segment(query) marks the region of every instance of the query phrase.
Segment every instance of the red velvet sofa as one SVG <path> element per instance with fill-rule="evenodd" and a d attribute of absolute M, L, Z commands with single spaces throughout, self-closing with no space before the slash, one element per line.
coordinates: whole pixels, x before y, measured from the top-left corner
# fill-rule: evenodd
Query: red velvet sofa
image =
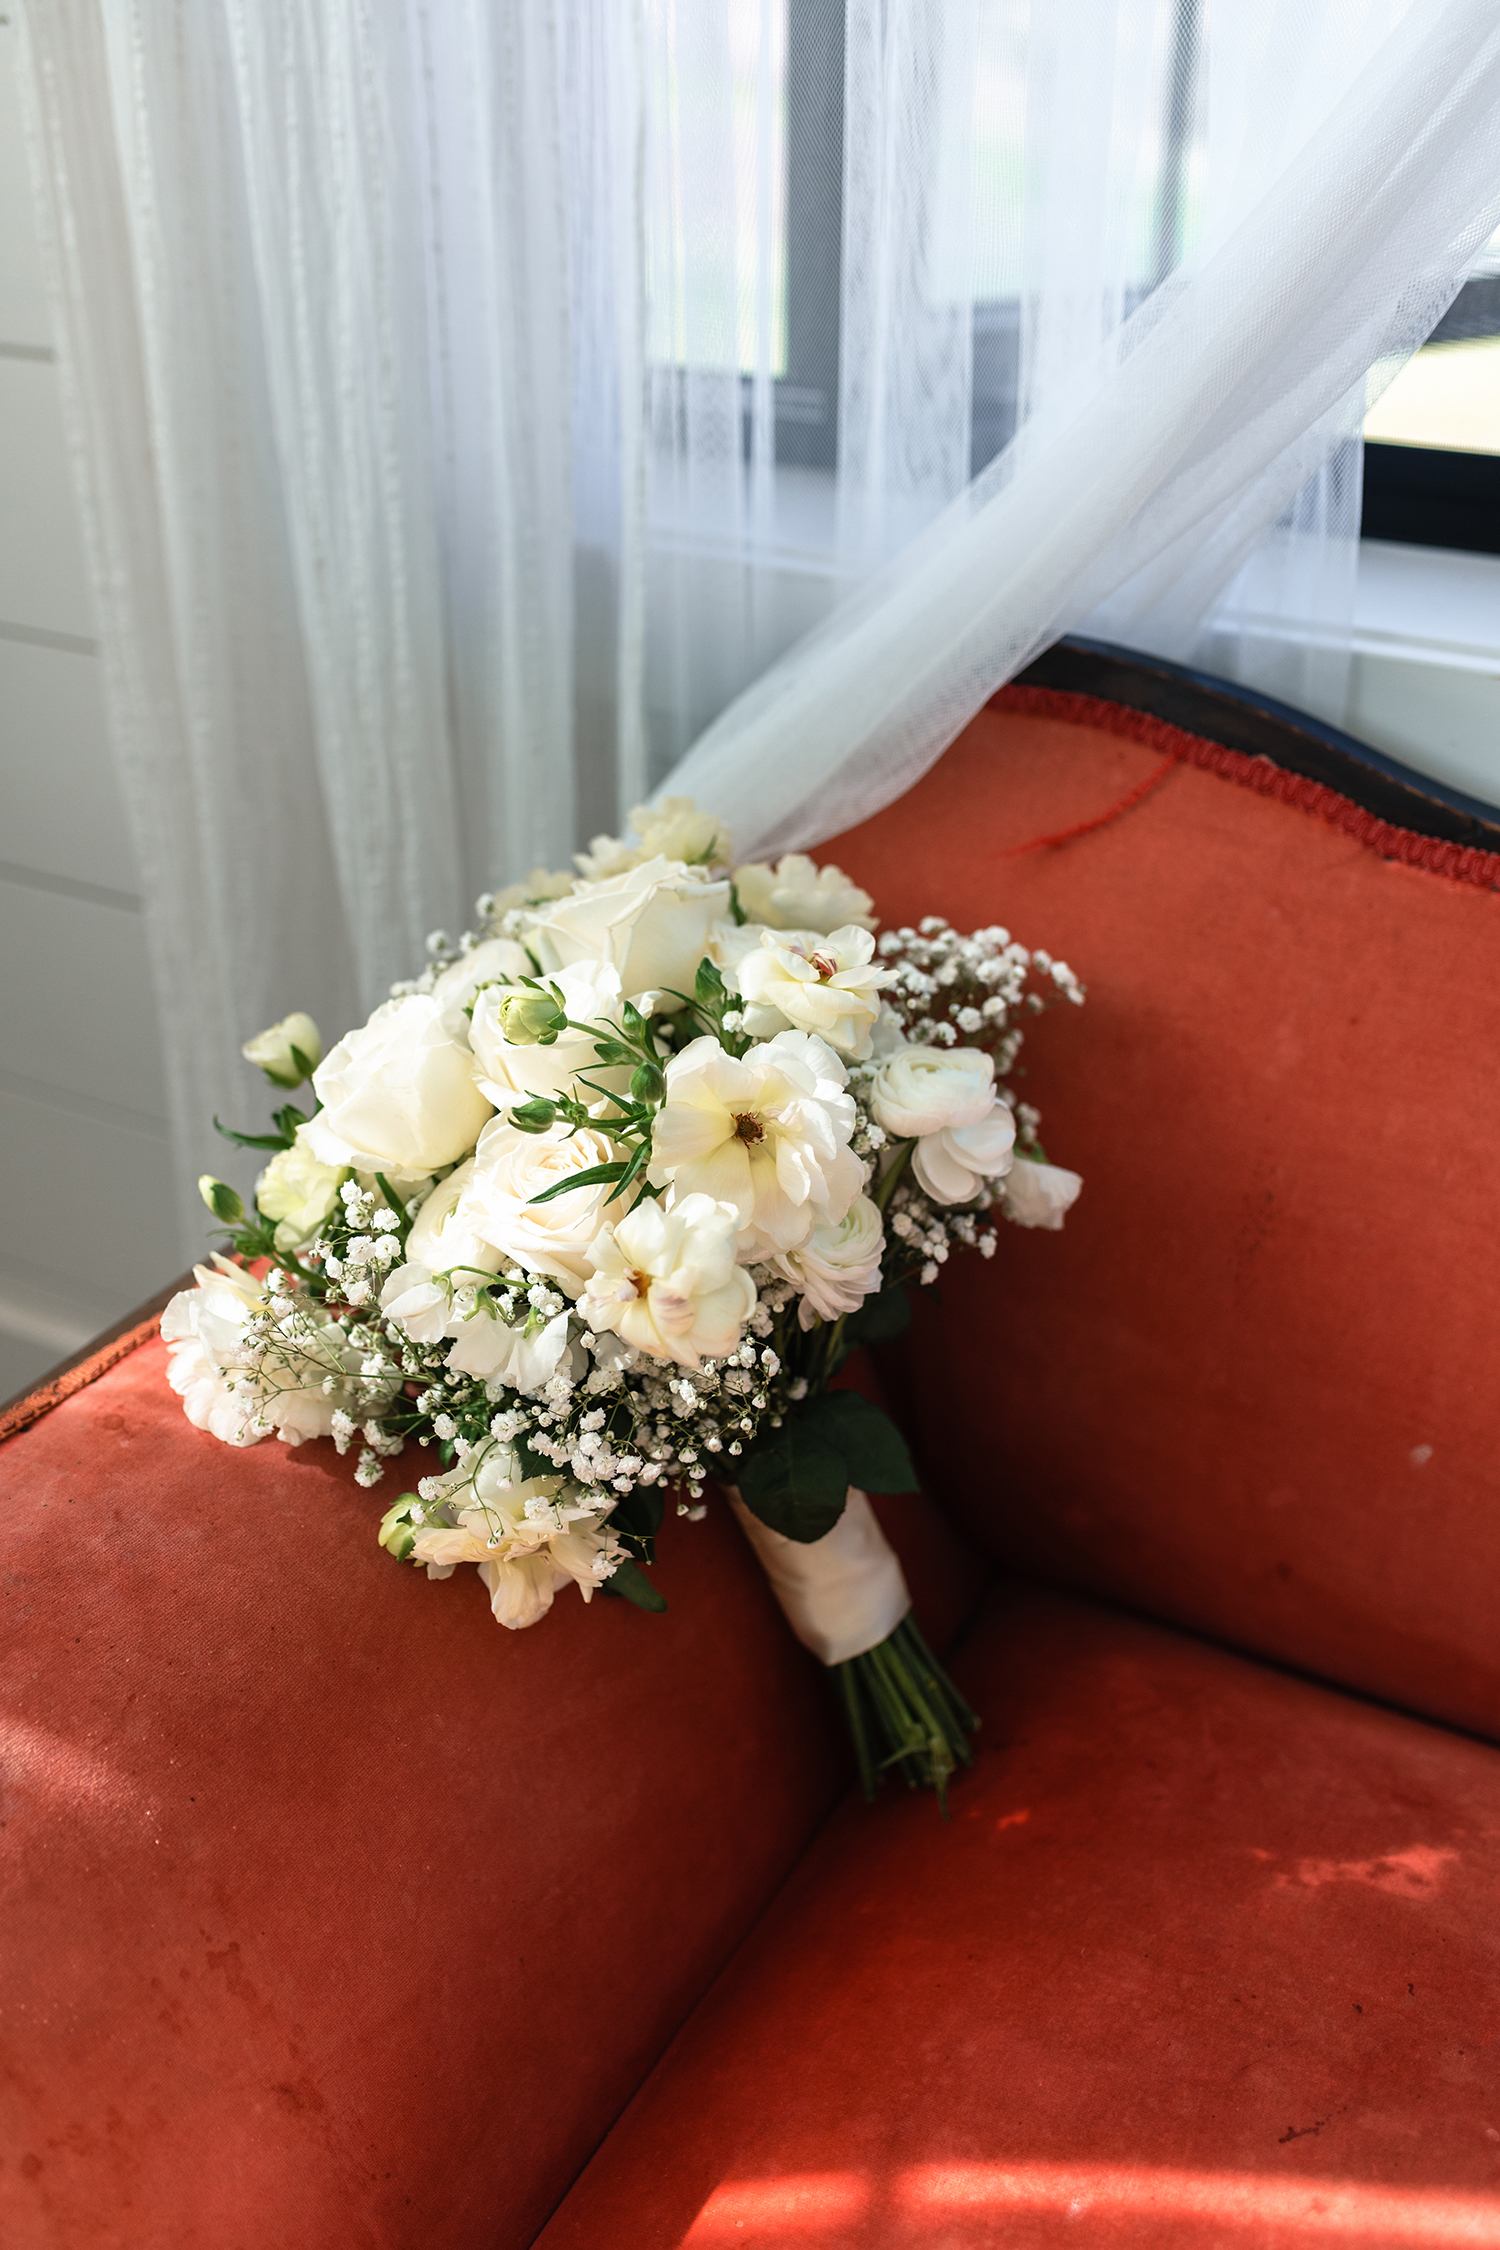
<path fill-rule="evenodd" d="M 476 1582 L 434 1589 L 377 1550 L 370 1497 L 325 1445 L 231 1453 L 185 1423 L 149 1330 L 116 1343 L 11 1415 L 5 1445 L 1 2239 L 9 2250 L 660 2250 L 730 2245 L 966 2250 L 982 2244 L 1500 2245 L 1500 1405 L 1494 1059 L 1500 1048 L 1500 836 L 1480 814 L 1323 734 L 1181 676 L 1085 648 L 1059 649 L 985 711 L 906 801 L 827 847 L 897 921 L 938 906 L 964 927 L 999 919 L 1073 963 L 1090 1003 L 1039 1024 L 1029 1051 L 1049 1151 L 1088 1182 L 1063 1236 L 1007 1233 L 996 1261 L 958 1266 L 879 1373 L 934 1495 L 881 1501 L 926 1621 L 986 1723 L 945 1825 L 929 1799 L 854 1800 L 828 1684 L 786 1630 L 727 1510 L 668 1528 L 659 1571 L 669 1614 L 563 1600 L 540 1632 L 497 1631 Z"/>

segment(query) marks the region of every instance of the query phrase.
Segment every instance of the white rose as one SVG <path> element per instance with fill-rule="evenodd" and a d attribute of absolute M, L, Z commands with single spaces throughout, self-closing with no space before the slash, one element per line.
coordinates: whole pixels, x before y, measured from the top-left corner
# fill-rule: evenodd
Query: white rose
<path fill-rule="evenodd" d="M 691 994 L 698 965 L 707 953 L 710 931 L 729 910 L 728 881 L 711 882 L 703 872 L 657 856 L 608 881 L 579 884 L 573 895 L 550 906 L 531 924 L 530 941 L 547 975 L 584 961 L 605 962 L 618 972 L 624 997 L 637 1002 L 647 993 L 662 995 L 656 1004 L 669 1013 L 681 1004 L 671 993 Z"/>
<path fill-rule="evenodd" d="M 497 1620 L 515 1630 L 535 1624 L 550 1608 L 556 1591 L 574 1581 L 586 1599 L 612 1572 L 623 1553 L 592 1505 L 578 1505 L 562 1477 L 522 1479 L 510 1449 L 492 1444 L 479 1459 L 453 1471 L 426 1505 L 429 1513 L 446 1500 L 458 1518 L 453 1528 L 429 1523 L 417 1529 L 411 1556 L 428 1565 L 430 1576 L 446 1576 L 460 1562 L 477 1562 Z"/>
<path fill-rule="evenodd" d="M 476 1087 L 469 1050 L 443 1026 L 444 1004 L 434 995 L 412 995 L 382 1004 L 363 1027 L 346 1035 L 320 1065 L 312 1083 L 325 1108 L 309 1128 L 315 1152 L 328 1162 L 336 1161 L 335 1139 L 352 1153 L 348 1160 L 364 1171 L 428 1175 L 469 1153 L 491 1113 L 491 1105 Z"/>
<path fill-rule="evenodd" d="M 735 1348 L 757 1298 L 754 1283 L 736 1260 L 737 1213 L 705 1195 L 690 1194 L 669 1208 L 647 1199 L 615 1225 L 605 1227 L 593 1249 L 593 1271 L 579 1309 L 594 1331 L 612 1330 L 631 1347 L 656 1358 L 698 1369 L 703 1357 L 722 1358 Z"/>
<path fill-rule="evenodd" d="M 245 1058 L 262 1069 L 275 1085 L 295 1089 L 321 1061 L 323 1051 L 319 1029 L 307 1013 L 295 1012 L 245 1043 L 241 1051 Z M 294 1049 L 308 1066 L 305 1072 L 294 1057 Z"/>
<path fill-rule="evenodd" d="M 1001 1198 L 1005 1217 L 1022 1226 L 1061 1230 L 1066 1213 L 1077 1198 L 1083 1184 L 1081 1176 L 1073 1171 L 1017 1156 L 1006 1178 Z"/>
<path fill-rule="evenodd" d="M 978 1124 L 948 1128 L 925 1135 L 916 1142 L 911 1161 L 918 1182 L 934 1202 L 946 1206 L 971 1202 L 984 1195 L 990 1182 L 1004 1177 L 1012 1169 L 1015 1120 L 1007 1104 L 997 1099 L 988 1117 Z"/>
<path fill-rule="evenodd" d="M 474 1173 L 475 1159 L 471 1158 L 445 1177 L 433 1190 L 420 1207 L 406 1240 L 406 1258 L 436 1273 L 475 1274 L 496 1272 L 502 1263 L 499 1252 L 459 1212 L 461 1201 Z"/>
<path fill-rule="evenodd" d="M 306 1126 L 298 1130 L 291 1147 L 273 1156 L 257 1182 L 255 1201 L 261 1215 L 276 1224 L 276 1248 L 288 1253 L 314 1238 L 334 1207 L 346 1168 L 323 1162 L 311 1149 Z"/>
<path fill-rule="evenodd" d="M 818 866 L 809 856 L 789 853 L 774 866 L 753 862 L 736 868 L 733 879 L 740 906 L 749 921 L 781 929 L 828 933 L 851 924 L 874 930 L 873 899 L 834 865 Z"/>
<path fill-rule="evenodd" d="M 569 1297 L 577 1297 L 589 1273 L 589 1249 L 605 1220 L 611 1182 L 586 1185 L 539 1204 L 532 1199 L 583 1171 L 617 1160 L 617 1150 L 604 1134 L 586 1130 L 571 1134 L 560 1124 L 539 1135 L 529 1134 L 496 1116 L 481 1134 L 472 1175 L 459 1201 L 457 1220 L 529 1272 L 553 1277 Z"/>
<path fill-rule="evenodd" d="M 733 973 L 744 1002 L 744 1025 L 751 1037 L 769 1037 L 787 1026 L 815 1034 L 855 1060 L 869 1054 L 872 1032 L 880 1013 L 879 993 L 895 972 L 871 965 L 875 942 L 867 930 L 849 925 L 825 937 L 813 931 L 762 932 L 759 947 L 746 953 Z"/>
<path fill-rule="evenodd" d="M 881 1062 L 870 1085 L 870 1104 L 876 1122 L 893 1138 L 904 1139 L 981 1123 L 989 1116 L 995 1103 L 993 1059 L 978 1049 L 904 1045 Z"/>
<path fill-rule="evenodd" d="M 518 987 L 499 984 L 487 987 L 476 999 L 470 1033 L 480 1087 L 500 1111 L 538 1096 L 556 1097 L 567 1093 L 596 1108 L 600 1106 L 595 1087 L 623 1093 L 631 1075 L 628 1067 L 605 1068 L 596 1061 L 594 1038 L 584 1031 L 563 1030 L 549 1043 L 516 1043 L 505 1036 L 505 1013 L 517 1004 Z M 618 970 L 605 962 L 584 962 L 560 970 L 548 979 L 563 995 L 564 1012 L 574 1021 L 617 1029 L 622 1000 Z M 593 1086 L 578 1083 L 585 1074 Z M 527 996 L 543 1001 L 545 992 Z"/>
<path fill-rule="evenodd" d="M 842 1062 L 822 1040 L 791 1030 L 735 1059 L 710 1035 L 693 1041 L 667 1064 L 665 1100 L 654 1122 L 650 1176 L 653 1186 L 671 1186 L 675 1198 L 702 1193 L 734 1208 L 746 1258 L 766 1257 L 798 1247 L 817 1224 L 839 1222 L 864 1185 L 864 1167 L 848 1146 L 857 1117 Z"/>
<path fill-rule="evenodd" d="M 468 1023 L 463 1011 L 472 1004 L 480 987 L 497 980 L 522 978 L 532 974 L 532 965 L 523 945 L 510 938 L 491 938 L 472 948 L 435 980 L 431 993 L 443 1006 L 445 1028 L 461 1042 L 467 1038 Z"/>
<path fill-rule="evenodd" d="M 810 1330 L 816 1315 L 831 1321 L 856 1310 L 865 1297 L 880 1290 L 884 1238 L 881 1214 L 869 1197 L 859 1196 L 838 1224 L 816 1227 L 801 1248 L 773 1261 L 778 1271 L 800 1290 L 799 1325 Z"/>

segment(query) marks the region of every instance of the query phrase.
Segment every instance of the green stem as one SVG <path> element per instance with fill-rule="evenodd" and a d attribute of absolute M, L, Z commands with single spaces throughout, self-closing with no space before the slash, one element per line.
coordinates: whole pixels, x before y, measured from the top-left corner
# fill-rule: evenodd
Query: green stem
<path fill-rule="evenodd" d="M 881 1644 L 831 1669 L 851 1733 L 864 1794 L 871 1800 L 880 1774 L 895 1768 L 910 1787 L 934 1787 L 946 1819 L 948 1782 L 958 1768 L 973 1763 L 969 1735 L 980 1722 L 933 1655 L 909 1612 Z"/>

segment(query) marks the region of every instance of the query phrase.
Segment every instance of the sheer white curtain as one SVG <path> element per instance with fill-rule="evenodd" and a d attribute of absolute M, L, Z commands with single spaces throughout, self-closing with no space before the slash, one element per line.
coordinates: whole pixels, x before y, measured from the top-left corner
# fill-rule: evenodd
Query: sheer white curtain
<path fill-rule="evenodd" d="M 24 0 L 33 152 L 120 765 L 141 862 L 185 1181 L 215 1157 L 203 1121 L 254 1102 L 239 1039 L 295 1005 L 337 1029 L 419 960 L 427 928 L 461 922 L 476 891 L 566 854 L 665 779 L 723 807 L 746 846 L 813 840 L 897 794 L 1006 675 L 1071 625 L 1234 672 L 1337 716 L 1344 688 L 1364 395 L 1427 332 L 1500 214 L 1500 21 L 1484 0 L 598 0 Z"/>

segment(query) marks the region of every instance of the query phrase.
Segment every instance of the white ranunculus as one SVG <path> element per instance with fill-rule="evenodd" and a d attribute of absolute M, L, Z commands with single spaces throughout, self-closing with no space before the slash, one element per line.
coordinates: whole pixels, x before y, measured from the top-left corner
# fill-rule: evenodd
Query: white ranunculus
<path fill-rule="evenodd" d="M 1005 1180 L 1001 1198 L 1005 1216 L 1019 1226 L 1061 1230 L 1066 1214 L 1079 1195 L 1083 1183 L 1081 1176 L 1070 1170 L 1017 1156 Z"/>
<path fill-rule="evenodd" d="M 364 1351 L 350 1346 L 340 1328 L 299 1299 L 297 1309 L 280 1311 L 266 1340 L 247 1337 L 246 1323 L 271 1303 L 259 1280 L 216 1253 L 212 1267 L 194 1267 L 195 1288 L 177 1293 L 163 1314 L 160 1332 L 171 1348 L 169 1378 L 193 1424 L 232 1446 L 249 1446 L 274 1433 L 289 1446 L 332 1433 L 334 1413 L 355 1403 L 360 1417 L 373 1411 L 370 1385 L 359 1382 Z"/>
<path fill-rule="evenodd" d="M 831 1321 L 856 1310 L 863 1300 L 880 1289 L 884 1238 L 881 1214 L 869 1197 L 859 1196 L 838 1224 L 816 1227 L 801 1248 L 774 1260 L 775 1267 L 801 1291 L 798 1322 L 806 1330 L 817 1315 Z"/>
<path fill-rule="evenodd" d="M 996 1097 L 988 1116 L 976 1124 L 939 1130 L 917 1140 L 912 1155 L 912 1169 L 921 1187 L 934 1202 L 944 1206 L 974 1202 L 1008 1174 L 1013 1163 L 1014 1119 L 1008 1106 Z"/>
<path fill-rule="evenodd" d="M 671 796 L 654 805 L 637 806 L 629 815 L 629 828 L 636 841 L 605 835 L 593 837 L 589 851 L 574 856 L 583 879 L 593 882 L 610 879 L 654 857 L 705 867 L 727 865 L 731 856 L 729 833 L 717 816 L 699 811 L 691 798 Z"/>
<path fill-rule="evenodd" d="M 590 1106 L 600 1107 L 595 1087 L 623 1093 L 630 1079 L 629 1067 L 602 1067 L 595 1058 L 595 1039 L 585 1032 L 564 1030 L 549 1043 L 517 1042 L 506 1036 L 505 1014 L 518 1003 L 518 987 L 496 984 L 479 993 L 469 1033 L 481 1089 L 502 1112 L 535 1096 L 555 1097 L 569 1093 Z M 565 1014 L 574 1021 L 617 1030 L 622 1001 L 619 974 L 614 965 L 583 961 L 559 970 L 546 981 L 562 993 Z M 548 996 L 521 988 L 520 994 L 540 1002 Z M 577 1082 L 586 1075 L 594 1087 Z"/>
<path fill-rule="evenodd" d="M 468 1022 L 464 1012 L 473 1002 L 480 987 L 498 980 L 522 978 L 532 974 L 532 965 L 523 945 L 515 940 L 501 937 L 485 940 L 460 957 L 435 980 L 431 995 L 443 1005 L 445 1027 L 461 1041 L 467 1038 Z"/>
<path fill-rule="evenodd" d="M 737 1214 L 732 1207 L 692 1193 L 668 1208 L 648 1198 L 613 1226 L 605 1226 L 593 1248 L 593 1272 L 579 1309 L 594 1331 L 612 1330 L 629 1346 L 656 1358 L 698 1369 L 704 1357 L 721 1358 L 735 1349 L 757 1298 L 753 1281 L 736 1259 Z"/>
<path fill-rule="evenodd" d="M 503 888 L 480 902 L 492 927 L 507 913 L 524 908 L 534 908 L 571 893 L 577 881 L 571 870 L 550 871 L 538 865 L 523 879 Z"/>
<path fill-rule="evenodd" d="M 832 864 L 819 867 L 809 856 L 795 853 L 784 856 L 775 866 L 752 862 L 735 869 L 733 880 L 741 909 L 749 921 L 780 929 L 828 933 L 851 924 L 874 930 L 873 899 Z"/>
<path fill-rule="evenodd" d="M 335 1206 L 340 1184 L 347 1175 L 344 1167 L 323 1162 L 311 1149 L 306 1126 L 300 1128 L 291 1146 L 273 1156 L 258 1180 L 255 1201 L 261 1216 L 275 1223 L 277 1248 L 285 1254 L 312 1240 Z"/>
<path fill-rule="evenodd" d="M 946 1129 L 976 1125 L 988 1117 L 995 1102 L 993 1059 L 976 1048 L 905 1045 L 882 1060 L 870 1085 L 870 1106 L 876 1121 L 893 1139 L 914 1138 Z"/>
<path fill-rule="evenodd" d="M 578 1505 L 563 1477 L 521 1478 L 510 1449 L 491 1444 L 479 1459 L 453 1470 L 425 1503 L 429 1516 L 446 1500 L 458 1519 L 452 1528 L 429 1522 L 417 1529 L 411 1557 L 428 1565 L 430 1575 L 446 1576 L 458 1563 L 475 1561 L 488 1589 L 495 1618 L 514 1630 L 530 1626 L 547 1613 L 558 1590 L 573 1581 L 587 1601 L 624 1555 L 594 1505 Z"/>
<path fill-rule="evenodd" d="M 429 1175 L 470 1153 L 493 1107 L 475 1085 L 470 1051 L 444 1026 L 444 1004 L 434 995 L 414 994 L 382 1004 L 363 1027 L 346 1035 L 323 1061 L 312 1083 L 325 1108 L 313 1122 L 314 1152 L 334 1162 L 330 1135 L 353 1153 L 349 1160 L 361 1171 Z"/>
<path fill-rule="evenodd" d="M 245 1058 L 263 1070 L 273 1083 L 285 1088 L 294 1088 L 302 1083 L 305 1074 L 294 1059 L 294 1049 L 303 1057 L 310 1071 L 316 1069 L 322 1057 L 321 1035 L 315 1022 L 307 1013 L 295 1012 L 244 1044 L 241 1051 Z"/>
<path fill-rule="evenodd" d="M 580 884 L 573 894 L 539 913 L 528 934 L 544 972 L 549 975 L 580 962 L 605 962 L 618 972 L 624 997 L 637 1002 L 647 993 L 662 995 L 658 1004 L 669 1013 L 681 1004 L 671 993 L 692 994 L 698 964 L 708 953 L 710 931 L 729 911 L 728 881 L 709 881 L 704 871 L 658 856 L 606 881 Z"/>
<path fill-rule="evenodd" d="M 458 1210 L 474 1172 L 475 1160 L 471 1158 L 441 1180 L 422 1204 L 411 1227 L 406 1244 L 406 1259 L 435 1273 L 455 1273 L 459 1278 L 498 1271 L 502 1263 L 500 1252 Z"/>
<path fill-rule="evenodd" d="M 875 942 L 867 930 L 850 924 L 825 937 L 814 931 L 763 931 L 758 947 L 745 953 L 733 973 L 743 1004 L 745 1028 L 752 1037 L 768 1038 L 786 1027 L 814 1033 L 840 1052 L 858 1060 L 869 1053 L 872 1032 L 880 1013 L 879 993 L 894 973 L 871 964 Z"/>
<path fill-rule="evenodd" d="M 864 1167 L 848 1145 L 857 1117 L 841 1060 L 821 1039 L 790 1030 L 734 1059 L 709 1035 L 692 1042 L 667 1064 L 665 1101 L 654 1122 L 650 1176 L 653 1185 L 671 1187 L 675 1199 L 702 1193 L 734 1209 L 747 1260 L 798 1248 L 816 1225 L 839 1222 L 864 1185 Z"/>
<path fill-rule="evenodd" d="M 588 1251 L 605 1220 L 611 1183 L 585 1185 L 540 1205 L 532 1199 L 580 1172 L 617 1160 L 617 1149 L 604 1134 L 588 1130 L 570 1133 L 560 1124 L 539 1135 L 527 1133 L 496 1116 L 481 1134 L 473 1171 L 459 1203 L 457 1218 L 528 1272 L 552 1277 L 569 1297 L 577 1297 L 590 1271 Z"/>

